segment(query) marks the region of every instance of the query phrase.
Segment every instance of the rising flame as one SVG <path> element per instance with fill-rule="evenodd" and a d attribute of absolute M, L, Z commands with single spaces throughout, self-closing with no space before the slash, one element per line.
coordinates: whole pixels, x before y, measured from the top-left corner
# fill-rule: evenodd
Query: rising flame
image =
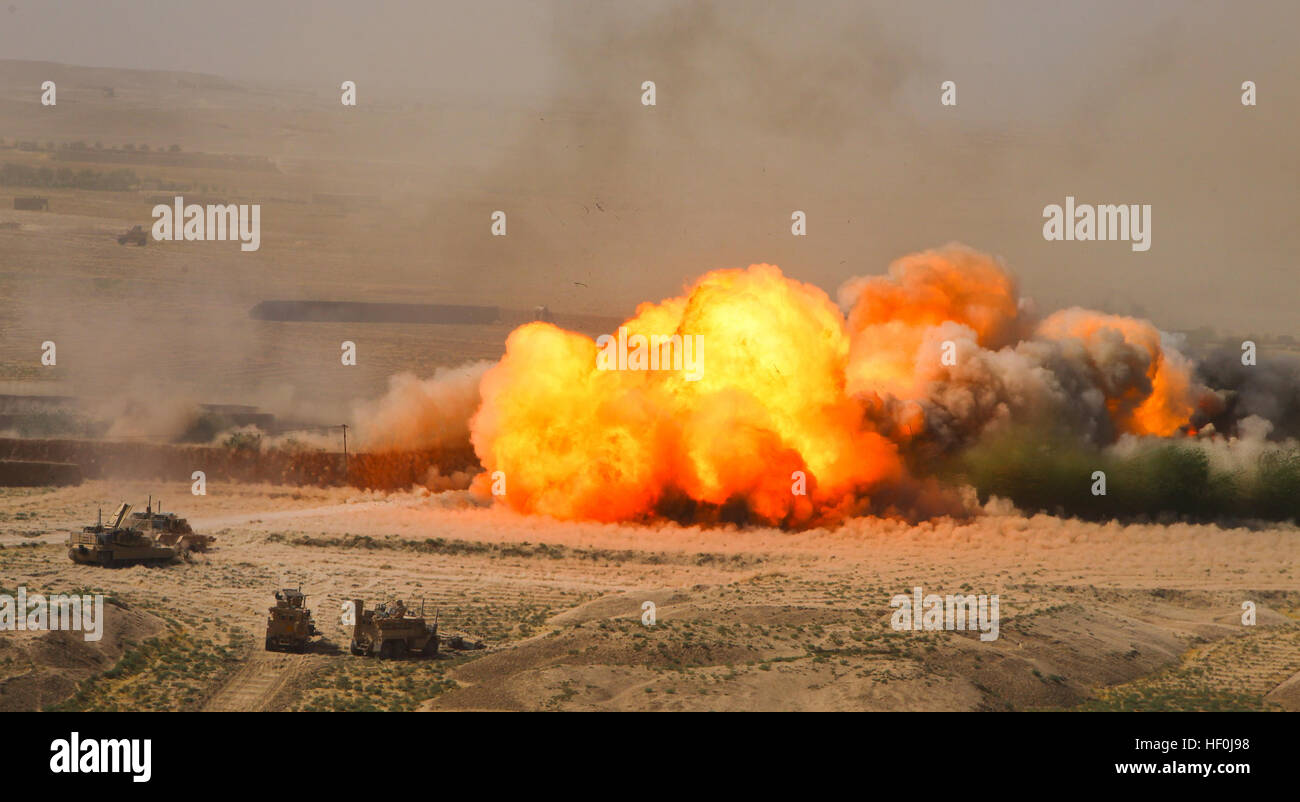
<path fill-rule="evenodd" d="M 994 259 L 954 246 L 907 257 L 892 265 L 888 275 L 848 282 L 841 294 L 846 317 L 820 288 L 787 277 L 771 264 L 708 272 L 677 298 L 641 305 L 625 326 L 629 335 L 700 335 L 701 372 L 697 382 L 674 370 L 599 370 L 597 342 L 547 323 L 530 323 L 510 333 L 504 357 L 481 379 L 481 403 L 470 424 L 473 446 L 484 469 L 474 487 L 485 495 L 495 480 L 504 480 L 504 501 L 516 510 L 570 520 L 625 521 L 664 516 L 714 520 L 737 508 L 749 519 L 785 526 L 804 526 L 887 509 L 876 501 L 910 482 L 899 447 L 909 440 L 933 435 L 927 422 L 954 388 L 964 400 L 942 408 L 948 420 L 976 419 L 966 408 L 989 407 L 1005 417 L 1030 406 L 1023 401 L 1037 392 L 1072 403 L 1055 371 L 1065 363 L 1101 399 L 1115 431 L 1167 436 L 1189 422 L 1198 393 L 1188 361 L 1162 344 L 1159 332 L 1149 322 L 1075 309 L 1063 310 L 1035 326 L 1023 310 L 1015 282 Z M 984 364 L 985 374 L 942 366 L 936 354 L 942 337 L 961 341 L 963 358 Z M 797 492 L 800 472 L 806 479 L 806 496 Z"/>
<path fill-rule="evenodd" d="M 951 247 L 910 255 L 891 264 L 888 275 L 849 280 L 840 292 L 842 300 L 852 303 L 847 322 L 852 335 L 852 356 L 848 375 L 850 391 L 858 393 L 874 392 L 911 400 L 924 394 L 924 372 L 918 376 L 918 356 L 929 333 L 946 322 L 968 327 L 979 346 L 997 348 L 1015 341 L 1021 325 L 1016 281 L 987 256 L 965 248 Z"/>
<path fill-rule="evenodd" d="M 1191 363 L 1178 352 L 1163 346 L 1160 332 L 1148 321 L 1099 313 L 1075 307 L 1052 314 L 1039 325 L 1037 332 L 1040 336 L 1056 340 L 1074 339 L 1083 343 L 1096 363 L 1105 362 L 1105 353 L 1121 343 L 1135 347 L 1144 360 L 1132 365 L 1132 374 L 1101 378 L 1108 389 L 1107 404 L 1117 425 L 1122 431 L 1138 435 L 1171 436 L 1188 423 L 1196 409 L 1198 393 L 1193 388 Z"/>
<path fill-rule="evenodd" d="M 504 358 L 483 377 L 481 409 L 472 421 L 473 443 L 487 474 L 504 472 L 507 502 L 516 509 L 568 519 L 623 520 L 652 516 L 664 506 L 744 504 L 748 511 L 767 523 L 803 524 L 855 500 L 903 471 L 894 445 L 869 426 L 860 403 L 844 391 L 849 340 L 842 315 L 821 289 L 786 278 L 772 265 L 755 265 L 743 270 L 716 270 L 701 277 L 683 297 L 641 306 L 626 326 L 631 333 L 700 335 L 702 368 L 700 380 L 691 382 L 675 371 L 598 370 L 595 341 L 541 322 L 525 325 L 509 335 Z M 798 470 L 806 476 L 807 496 L 792 492 Z"/>

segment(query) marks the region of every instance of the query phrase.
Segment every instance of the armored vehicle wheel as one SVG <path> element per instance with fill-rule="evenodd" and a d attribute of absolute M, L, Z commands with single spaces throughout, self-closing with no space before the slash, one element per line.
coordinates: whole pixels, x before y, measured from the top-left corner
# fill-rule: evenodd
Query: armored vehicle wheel
<path fill-rule="evenodd" d="M 391 641 L 387 641 L 381 644 L 378 655 L 382 659 L 391 659 L 395 650 L 395 642 Z"/>
<path fill-rule="evenodd" d="M 393 641 L 394 650 L 393 651 L 393 657 L 396 659 L 400 659 L 406 656 L 407 650 L 407 645 L 405 641 L 401 640 Z"/>
<path fill-rule="evenodd" d="M 438 645 L 438 640 L 436 635 L 432 635 L 429 639 L 422 650 L 422 654 L 427 657 L 431 657 L 437 655 Z"/>
<path fill-rule="evenodd" d="M 355 639 L 352 639 L 350 643 L 350 653 L 355 656 L 365 656 L 368 652 L 360 647 Z"/>
<path fill-rule="evenodd" d="M 265 640 L 265 651 L 275 651 L 274 646 L 271 638 L 267 637 Z"/>

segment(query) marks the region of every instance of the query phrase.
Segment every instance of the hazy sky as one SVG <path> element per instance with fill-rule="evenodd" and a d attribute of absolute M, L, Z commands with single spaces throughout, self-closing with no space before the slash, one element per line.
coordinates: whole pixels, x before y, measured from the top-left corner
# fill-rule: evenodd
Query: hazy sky
<path fill-rule="evenodd" d="M 1297 149 L 1300 3 L 1092 2 L 893 3 L 419 2 L 137 2 L 0 0 L 0 56 L 94 66 L 199 71 L 251 82 L 290 83 L 335 93 L 341 78 L 356 80 L 368 97 L 415 90 L 421 101 L 480 101 L 524 109 L 573 111 L 568 123 L 537 122 L 473 185 L 532 195 L 552 216 L 529 210 L 506 248 L 485 241 L 480 229 L 454 217 L 458 198 L 447 194 L 423 237 L 447 255 L 449 288 L 472 266 L 531 302 L 598 312 L 665 296 L 705 269 L 768 260 L 830 291 L 851 275 L 877 271 L 909 251 L 960 240 L 1005 258 L 1031 294 L 1049 306 L 1077 303 L 1148 313 L 1170 328 L 1259 326 L 1293 334 L 1300 293 L 1294 256 L 1300 245 L 1293 214 L 1300 169 Z M 1044 242 L 1041 209 L 1068 195 L 1085 202 L 1153 204 L 1153 248 L 1137 255 L 1124 244 Z M 465 162 L 456 149 L 492 135 L 451 119 L 428 145 L 454 164 Z M 651 117 L 635 103 L 641 79 L 657 78 L 661 101 Z M 571 278 L 601 289 L 595 300 L 546 294 Z M 811 225 L 806 242 L 788 236 L 789 208 L 807 208 Z M 1241 81 L 1258 83 L 1260 106 L 1248 109 L 1239 102 Z M 939 106 L 939 82 L 958 82 L 958 107 Z M 598 201 L 612 214 L 575 221 Z M 570 207 L 550 204 L 549 191 L 569 193 Z M 601 122 L 586 131 L 583 114 Z"/>
<path fill-rule="evenodd" d="M 354 80 L 439 90 L 538 92 L 546 85 L 551 15 L 546 3 L 481 1 L 463 3 L 317 0 L 313 2 L 238 0 L 216 2 L 128 0 L 0 0 L 9 10 L 0 16 L 0 53 L 6 58 L 46 60 L 89 66 L 193 71 L 268 82 L 335 82 L 335 75 L 356 76 Z"/>
<path fill-rule="evenodd" d="M 310 84 L 344 74 L 387 85 L 450 91 L 534 94 L 549 90 L 565 39 L 611 24 L 631 28 L 686 6 L 718 6 L 743 26 L 752 9 L 779 9 L 769 17 L 781 25 L 766 32 L 774 39 L 820 27 L 833 30 L 837 19 L 873 19 L 883 36 L 912 44 L 938 69 L 973 69 L 1014 91 L 991 95 L 978 107 L 991 115 L 1031 116 L 1067 107 L 1086 92 L 1090 76 L 1077 73 L 1102 61 L 1127 63 L 1155 31 L 1213 27 L 1220 46 L 1201 57 L 1264 67 L 1274 56 L 1268 38 L 1288 47 L 1294 43 L 1294 27 L 1275 23 L 1295 20 L 1294 3 L 1092 2 L 1066 3 L 1007 0 L 996 2 L 830 2 L 776 3 L 568 2 L 395 0 L 220 0 L 0 0 L 0 54 L 2 58 L 44 60 L 89 66 L 196 71 L 243 79 Z"/>

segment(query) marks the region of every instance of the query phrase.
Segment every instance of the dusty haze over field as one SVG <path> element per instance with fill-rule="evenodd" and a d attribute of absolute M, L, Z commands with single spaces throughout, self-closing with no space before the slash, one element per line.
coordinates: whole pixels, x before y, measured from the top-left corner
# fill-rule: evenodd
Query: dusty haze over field
<path fill-rule="evenodd" d="M 0 638 L 0 709 L 346 710 L 351 709 L 1300 709 L 1300 505 L 1300 363 L 1297 359 L 1296 194 L 1300 6 L 1293 3 L 933 3 L 263 2 L 180 3 L 4 0 L 0 19 L 0 396 L 9 465 L 100 468 L 77 487 L 0 487 L 0 588 L 103 588 L 120 598 L 101 646 Z M 162 500 L 218 543 L 174 566 L 109 570 L 68 560 L 66 537 L 125 499 L 141 507 Z M 480 654 L 392 664 L 353 657 L 335 615 L 344 600 L 399 597 L 436 606 L 444 629 L 488 642 Z M 436 463 L 397 491 L 292 485 L 296 472 L 250 481 L 229 465 L 270 464 L 302 445 L 336 452 L 344 420 L 353 450 L 472 452 L 479 465 Z M 710 333 L 709 376 L 685 389 L 666 372 L 594 370 L 594 336 L 628 319 L 648 330 Z M 249 315 L 264 300 L 474 303 L 506 310 L 496 324 L 286 322 Z M 261 204 L 261 248 L 243 253 L 235 242 L 116 241 L 176 194 L 193 203 Z M 928 593 L 1001 594 L 1001 636 L 893 630 L 891 599 L 923 586 Z M 1044 241 L 1043 208 L 1066 200 L 1151 206 L 1151 244 Z M 309 593 L 326 637 L 304 655 L 262 651 L 270 591 L 297 582 Z M 279 429 L 201 428 L 200 403 L 255 404 Z M 207 495 L 193 496 L 190 469 L 128 474 L 152 454 L 213 461 Z M 1206 329 L 1260 341 L 1255 365 Z M 798 470 L 816 480 L 814 510 L 789 483 Z M 484 491 L 495 468 L 511 481 L 505 504 Z M 557 326 L 523 325 L 538 304 L 555 311 Z M 697 301 L 658 303 L 701 276 Z M 366 487 L 357 457 L 332 476 Z M 49 210 L 13 209 L 14 196 L 46 196 Z M 1089 489 L 1099 464 L 1111 474 L 1110 495 Z M 490 214 L 508 212 L 508 237 L 490 236 Z M 357 82 L 358 106 L 340 105 L 340 83 Z M 807 212 L 807 237 L 791 236 L 791 211 Z M 40 104 L 41 82 L 58 82 L 58 105 Z M 1258 106 L 1241 105 L 1242 81 L 1258 85 Z M 956 82 L 958 105 L 940 105 L 942 82 Z M 660 605 L 656 627 L 641 625 L 644 601 Z M 657 82 L 657 106 L 641 105 L 642 82 Z M 105 187 L 99 179 L 129 169 L 130 186 Z M 57 365 L 41 365 L 43 342 L 58 342 Z M 939 344 L 961 344 L 959 362 L 937 358 Z M 356 343 L 356 365 L 340 363 L 340 342 Z"/>
<path fill-rule="evenodd" d="M 346 3 L 186 5 L 12 2 L 0 14 L 0 52 L 11 58 L 105 67 L 198 72 L 228 78 L 232 90 L 125 94 L 111 115 L 79 115 L 73 91 L 55 111 L 36 104 L 40 76 L 63 68 L 7 68 L 0 122 L 10 136 L 145 139 L 155 136 L 190 150 L 263 153 L 300 165 L 298 177 L 337 192 L 383 192 L 389 223 L 363 237 L 331 221 L 314 224 L 340 269 L 337 286 L 325 286 L 319 267 L 230 258 L 230 270 L 207 277 L 211 292 L 259 296 L 286 283 L 320 295 L 432 298 L 627 314 L 637 302 L 665 297 L 705 269 L 766 261 L 832 292 L 846 277 L 877 272 L 904 253 L 957 240 L 1002 256 L 1044 307 L 1075 303 L 1149 316 L 1165 329 L 1215 328 L 1293 334 L 1300 283 L 1294 280 L 1297 92 L 1296 7 L 1289 3 L 1100 5 L 978 4 L 961 9 L 825 3 L 758 8 L 752 4 L 372 4 L 357 12 Z M 1048 243 L 1041 236 L 1042 208 L 1070 194 L 1094 203 L 1151 203 L 1154 247 L 1136 254 L 1121 243 Z M 487 215 L 498 207 L 512 215 L 506 240 L 487 237 Z M 359 84 L 359 108 L 338 105 L 337 85 L 348 78 Z M 263 224 L 268 251 L 287 236 L 270 212 Z M 1261 102 L 1251 109 L 1238 102 L 1242 80 L 1256 81 Z M 809 213 L 808 238 L 789 236 L 792 209 Z M 957 81 L 959 106 L 939 106 L 939 83 Z M 658 82 L 658 106 L 639 105 L 643 80 Z"/>

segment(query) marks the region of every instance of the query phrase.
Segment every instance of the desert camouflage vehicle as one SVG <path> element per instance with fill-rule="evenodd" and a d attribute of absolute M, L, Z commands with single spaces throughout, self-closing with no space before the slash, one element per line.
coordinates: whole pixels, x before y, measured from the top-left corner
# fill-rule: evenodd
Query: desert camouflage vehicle
<path fill-rule="evenodd" d="M 438 653 L 437 619 L 431 624 L 427 624 L 422 612 L 418 615 L 408 612 L 402 601 L 382 603 L 374 610 L 365 610 L 362 600 L 353 600 L 355 620 L 350 648 L 352 655 L 363 656 L 377 655 L 381 659 L 397 659 L 412 653 L 433 656 Z"/>
<path fill-rule="evenodd" d="M 185 551 L 207 551 L 210 545 L 216 541 L 216 536 L 195 533 L 186 520 L 173 513 L 161 514 L 160 504 L 154 509 L 151 498 L 145 512 L 136 512 L 131 515 L 131 522 L 138 528 L 157 533 L 157 542 L 169 546 L 175 546 Z"/>
<path fill-rule="evenodd" d="M 127 232 L 117 237 L 117 241 L 119 245 L 134 244 L 134 245 L 143 246 L 147 245 L 148 238 L 142 226 L 136 225 Z"/>
<path fill-rule="evenodd" d="M 79 532 L 70 532 L 67 544 L 69 558 L 78 563 L 108 567 L 133 564 L 173 562 L 181 552 L 178 546 L 160 543 L 153 532 L 136 527 L 130 523 L 131 504 L 122 503 L 105 525 L 102 519 L 94 526 L 86 526 Z"/>
<path fill-rule="evenodd" d="M 310 611 L 305 605 L 306 596 L 298 589 L 286 589 L 275 592 L 276 605 L 270 608 L 266 627 L 265 647 L 266 651 L 303 651 L 313 637 L 319 635 Z"/>

